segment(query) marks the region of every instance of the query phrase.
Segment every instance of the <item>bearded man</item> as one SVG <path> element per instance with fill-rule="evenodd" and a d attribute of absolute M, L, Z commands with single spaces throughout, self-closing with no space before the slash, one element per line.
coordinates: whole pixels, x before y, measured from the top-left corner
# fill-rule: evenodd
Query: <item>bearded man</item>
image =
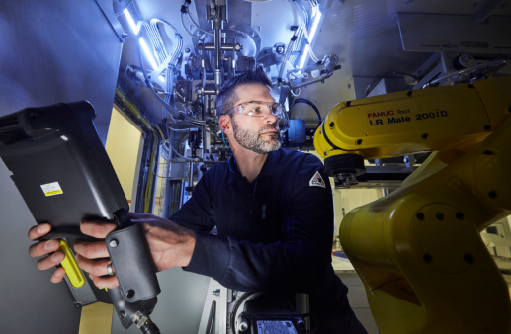
<path fill-rule="evenodd" d="M 162 271 L 179 265 L 186 271 L 211 277 L 227 288 L 245 292 L 269 292 L 273 294 L 309 293 L 310 310 L 317 318 L 318 333 L 367 333 L 356 317 L 347 300 L 347 288 L 335 274 L 331 265 L 331 248 L 333 236 L 333 205 L 330 184 L 319 159 L 310 154 L 280 148 L 279 118 L 284 116 L 282 106 L 276 103 L 271 93 L 272 83 L 262 68 L 258 66 L 226 81 L 221 87 L 216 103 L 219 114 L 219 124 L 229 142 L 233 154 L 227 162 L 215 164 L 196 185 L 192 197 L 180 210 L 167 220 L 150 214 L 130 214 L 132 221 L 142 223 L 157 271 Z M 109 256 L 104 242 L 76 242 L 75 247 L 78 265 L 88 273 L 98 287 L 114 288 L 119 285 L 116 276 L 108 276 L 107 260 L 92 260 Z M 102 239 L 116 228 L 115 224 L 86 221 L 81 224 L 81 232 Z M 56 241 L 31 245 L 30 254 L 36 258 L 59 248 Z M 51 268 L 64 259 L 64 253 L 57 252 L 53 255 L 39 260 L 38 267 L 42 270 Z M 42 224 L 30 230 L 29 237 L 34 240 L 49 232 L 50 224 Z M 64 275 L 63 268 L 58 268 L 51 277 L 52 282 L 60 282 Z M 216 226 L 218 235 L 208 233 Z"/>

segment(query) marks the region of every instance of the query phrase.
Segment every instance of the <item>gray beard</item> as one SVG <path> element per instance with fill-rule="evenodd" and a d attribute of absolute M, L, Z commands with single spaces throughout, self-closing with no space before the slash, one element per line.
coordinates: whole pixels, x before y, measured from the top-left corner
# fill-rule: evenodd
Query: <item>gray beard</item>
<path fill-rule="evenodd" d="M 260 154 L 265 154 L 276 150 L 280 148 L 281 144 L 281 139 L 280 132 L 276 134 L 271 135 L 267 141 L 263 140 L 260 134 L 268 130 L 275 129 L 279 131 L 278 125 L 272 126 L 267 126 L 261 129 L 256 132 L 250 130 L 244 129 L 240 129 L 238 125 L 232 117 L 231 119 L 233 126 L 233 133 L 234 137 L 239 144 L 246 149 L 253 151 Z"/>

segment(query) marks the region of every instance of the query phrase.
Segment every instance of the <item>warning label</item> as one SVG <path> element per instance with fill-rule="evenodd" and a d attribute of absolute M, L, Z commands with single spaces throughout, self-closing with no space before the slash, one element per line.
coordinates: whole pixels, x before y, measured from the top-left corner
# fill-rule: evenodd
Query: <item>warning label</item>
<path fill-rule="evenodd" d="M 299 334 L 291 321 L 269 321 L 257 321 L 258 334 Z"/>
<path fill-rule="evenodd" d="M 54 183 L 46 184 L 40 186 L 43 192 L 46 197 L 58 195 L 63 194 L 63 192 L 58 183 L 59 182 L 52 182 Z"/>
<path fill-rule="evenodd" d="M 319 172 L 317 170 L 316 172 L 310 180 L 309 182 L 309 186 L 316 186 L 326 188 L 325 183 L 322 178 Z"/>

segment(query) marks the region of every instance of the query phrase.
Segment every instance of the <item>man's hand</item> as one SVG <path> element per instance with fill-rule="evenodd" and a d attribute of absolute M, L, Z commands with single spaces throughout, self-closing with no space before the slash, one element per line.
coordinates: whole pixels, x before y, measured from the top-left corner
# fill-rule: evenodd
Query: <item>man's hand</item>
<path fill-rule="evenodd" d="M 29 253 L 32 257 L 40 257 L 55 251 L 59 248 L 59 240 L 49 240 L 47 241 L 41 241 L 30 246 Z M 59 251 L 51 255 L 38 260 L 38 270 L 47 270 L 57 265 L 64 260 L 65 256 L 63 252 Z M 50 232 L 51 228 L 50 224 L 46 223 L 42 223 L 30 229 L 28 235 L 29 239 L 36 240 Z M 52 283 L 59 283 L 63 278 L 65 273 L 64 268 L 60 267 L 55 270 L 50 279 Z"/>
<path fill-rule="evenodd" d="M 169 220 L 150 214 L 145 214 L 129 213 L 128 216 L 134 223 L 140 223 L 143 228 L 156 269 L 159 272 L 177 266 L 188 266 L 192 256 L 195 245 L 195 235 L 194 231 L 183 228 Z M 108 260 L 92 260 L 109 256 L 105 242 L 92 242 L 76 241 L 74 248 L 77 254 L 76 258 L 78 264 L 84 271 L 88 272 L 90 277 L 96 286 L 104 288 L 116 288 L 119 284 L 116 276 L 108 276 L 107 268 Z M 116 224 L 93 221 L 82 221 L 80 228 L 84 234 L 103 239 L 116 228 Z"/>

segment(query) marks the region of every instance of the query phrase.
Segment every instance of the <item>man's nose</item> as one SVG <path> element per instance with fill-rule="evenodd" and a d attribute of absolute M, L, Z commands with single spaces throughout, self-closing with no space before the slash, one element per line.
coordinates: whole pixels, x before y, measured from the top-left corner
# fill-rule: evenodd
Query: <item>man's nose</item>
<path fill-rule="evenodd" d="M 270 112 L 266 115 L 265 119 L 265 123 L 267 124 L 271 124 L 278 123 L 279 118 L 272 113 Z"/>

